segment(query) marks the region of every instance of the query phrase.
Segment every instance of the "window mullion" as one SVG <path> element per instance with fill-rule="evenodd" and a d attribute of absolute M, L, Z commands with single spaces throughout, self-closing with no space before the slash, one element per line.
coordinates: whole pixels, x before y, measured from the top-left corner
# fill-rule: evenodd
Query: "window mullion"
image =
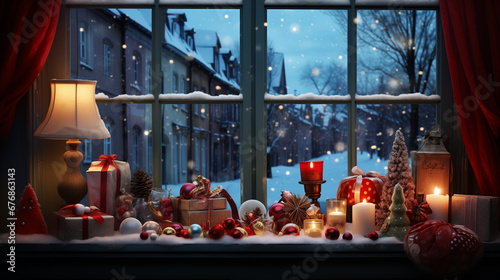
<path fill-rule="evenodd" d="M 348 20 L 347 24 L 348 30 L 348 92 L 351 96 L 351 100 L 348 106 L 348 170 L 348 174 L 352 175 L 351 172 L 351 168 L 357 164 L 357 128 L 357 106 L 355 101 L 355 97 L 357 90 L 357 28 L 355 20 L 357 16 L 357 10 L 355 4 L 355 0 L 351 0 L 351 5 L 348 11 Z"/>
<path fill-rule="evenodd" d="M 246 55 L 241 56 L 241 85 L 243 96 L 243 101 L 241 113 L 241 125 L 244 129 L 240 131 L 242 140 L 241 149 L 241 166 L 242 201 L 250 199 L 257 199 L 266 204 L 266 196 L 267 192 L 266 183 L 266 145 L 267 140 L 266 107 L 264 103 L 264 97 L 266 85 L 265 69 L 266 63 L 266 32 L 264 24 L 266 21 L 266 11 L 264 7 L 264 0 L 256 1 L 243 1 L 243 6 L 241 12 L 241 53 Z"/>
<path fill-rule="evenodd" d="M 162 132 L 161 105 L 159 101 L 159 96 L 161 89 L 161 59 L 162 37 L 161 31 L 162 23 L 161 10 L 159 6 L 159 1 L 155 0 L 155 5 L 152 10 L 152 80 L 152 93 L 154 97 L 154 101 L 152 105 L 152 125 L 153 131 L 152 164 L 152 169 L 153 183 L 155 188 L 162 188 L 162 174 L 161 170 L 162 164 L 161 165 L 162 155 Z"/>

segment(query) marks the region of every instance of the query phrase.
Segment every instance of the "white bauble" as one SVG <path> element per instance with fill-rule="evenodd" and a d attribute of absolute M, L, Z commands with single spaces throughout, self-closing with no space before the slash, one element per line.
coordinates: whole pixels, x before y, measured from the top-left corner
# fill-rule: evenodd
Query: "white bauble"
<path fill-rule="evenodd" d="M 142 232 L 142 226 L 141 222 L 137 219 L 132 217 L 124 219 L 120 225 L 119 231 L 121 235 L 136 234 L 138 234 Z"/>
<path fill-rule="evenodd" d="M 85 206 L 81 204 L 75 204 L 74 213 L 77 216 L 82 216 L 85 212 Z"/>
<path fill-rule="evenodd" d="M 260 208 L 262 215 L 263 215 L 262 218 L 265 218 L 265 216 L 267 212 L 266 208 L 263 203 L 257 200 L 251 199 L 252 200 L 248 200 L 241 204 L 240 208 L 239 209 L 239 217 L 241 218 L 245 217 L 245 214 L 251 212 L 257 208 Z"/>

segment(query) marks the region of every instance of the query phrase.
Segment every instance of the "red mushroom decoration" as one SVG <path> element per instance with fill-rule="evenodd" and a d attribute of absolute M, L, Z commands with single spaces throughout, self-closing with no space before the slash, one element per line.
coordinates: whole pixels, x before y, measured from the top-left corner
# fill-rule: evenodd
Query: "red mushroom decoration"
<path fill-rule="evenodd" d="M 435 220 L 430 220 L 425 222 L 417 224 L 411 228 L 405 238 L 404 246 L 406 254 L 415 265 L 426 272 L 436 275 L 446 277 L 459 274 L 470 269 L 482 258 L 483 252 L 483 247 L 482 243 L 476 234 L 471 230 L 461 225 L 454 225 Z"/>

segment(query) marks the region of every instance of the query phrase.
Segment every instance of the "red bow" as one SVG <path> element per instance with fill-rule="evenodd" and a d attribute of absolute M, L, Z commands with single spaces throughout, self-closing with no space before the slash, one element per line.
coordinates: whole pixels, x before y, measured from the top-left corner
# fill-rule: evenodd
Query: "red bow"
<path fill-rule="evenodd" d="M 118 159 L 116 154 L 111 154 L 113 155 L 103 155 L 99 156 L 98 160 L 102 162 L 97 165 L 98 166 L 103 166 L 101 174 L 101 183 L 100 196 L 101 198 L 99 207 L 105 211 L 106 207 L 106 196 L 107 180 L 107 176 L 106 172 L 109 168 L 109 166 L 113 166 L 117 171 L 117 175 L 116 194 L 117 196 L 120 192 L 121 182 L 121 171 L 115 163 L 114 160 Z"/>

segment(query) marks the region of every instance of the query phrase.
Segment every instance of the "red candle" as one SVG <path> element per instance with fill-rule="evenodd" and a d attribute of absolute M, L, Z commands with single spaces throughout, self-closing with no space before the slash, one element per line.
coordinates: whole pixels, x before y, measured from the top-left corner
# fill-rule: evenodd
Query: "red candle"
<path fill-rule="evenodd" d="M 301 180 L 304 181 L 319 181 L 323 180 L 323 161 L 309 161 L 307 162 L 300 162 Z"/>

